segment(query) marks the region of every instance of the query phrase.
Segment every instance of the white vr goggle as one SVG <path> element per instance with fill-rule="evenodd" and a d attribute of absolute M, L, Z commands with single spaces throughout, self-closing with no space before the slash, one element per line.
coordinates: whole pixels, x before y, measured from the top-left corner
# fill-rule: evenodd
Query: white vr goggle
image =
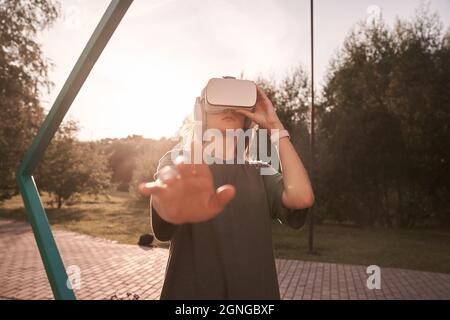
<path fill-rule="evenodd" d="M 257 98 L 257 92 L 256 85 L 253 81 L 245 80 L 239 80 L 234 77 L 226 76 L 222 78 L 213 78 L 208 81 L 207 86 L 201 91 L 201 96 L 196 98 L 194 114 L 194 121 L 205 121 L 205 113 L 220 113 L 227 109 L 245 109 L 250 111 L 254 111 Z M 247 118 L 245 127 L 248 128 L 250 124 L 250 119 Z"/>

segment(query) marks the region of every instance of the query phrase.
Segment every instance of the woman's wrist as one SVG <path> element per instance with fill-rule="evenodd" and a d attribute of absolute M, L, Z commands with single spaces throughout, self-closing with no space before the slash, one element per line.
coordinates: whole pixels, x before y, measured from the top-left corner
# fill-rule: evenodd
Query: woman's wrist
<path fill-rule="evenodd" d="M 266 129 L 268 130 L 269 135 L 271 135 L 276 132 L 278 131 L 285 130 L 285 129 L 281 121 L 274 121 L 274 122 L 269 124 Z"/>

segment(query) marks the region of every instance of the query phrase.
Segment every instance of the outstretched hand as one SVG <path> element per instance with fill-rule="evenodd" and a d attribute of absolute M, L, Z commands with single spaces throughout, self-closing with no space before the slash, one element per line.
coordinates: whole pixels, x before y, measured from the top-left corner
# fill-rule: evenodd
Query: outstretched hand
<path fill-rule="evenodd" d="M 219 214 L 234 197 L 236 192 L 235 187 L 227 184 L 215 189 L 212 174 L 207 164 L 186 164 L 181 160 L 176 163 L 174 176 L 162 180 L 158 178 L 155 182 L 145 183 L 141 183 L 139 186 L 140 193 L 145 196 L 152 196 L 152 204 L 162 218 L 168 222 L 176 224 L 189 223 L 195 223 L 209 220 Z M 160 172 L 162 173 L 172 169 L 169 167 L 163 167 Z"/>

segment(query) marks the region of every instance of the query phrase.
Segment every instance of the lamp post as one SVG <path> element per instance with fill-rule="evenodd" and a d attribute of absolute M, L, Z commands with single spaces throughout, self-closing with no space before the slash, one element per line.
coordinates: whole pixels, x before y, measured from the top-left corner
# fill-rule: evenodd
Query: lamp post
<path fill-rule="evenodd" d="M 311 33 L 311 123 L 310 146 L 310 169 L 311 180 L 314 181 L 315 175 L 315 158 L 314 154 L 315 150 L 315 134 L 314 130 L 315 126 L 315 116 L 314 93 L 314 11 L 313 0 L 310 0 L 310 17 L 311 27 L 310 25 Z M 310 254 L 314 253 L 314 206 L 310 208 L 309 219 L 309 227 L 308 248 Z"/>

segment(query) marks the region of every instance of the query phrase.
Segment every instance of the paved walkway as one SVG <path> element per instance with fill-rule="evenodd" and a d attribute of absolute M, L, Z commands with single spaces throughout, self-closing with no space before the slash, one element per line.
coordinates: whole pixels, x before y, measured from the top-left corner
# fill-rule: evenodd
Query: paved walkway
<path fill-rule="evenodd" d="M 67 231 L 55 230 L 54 234 L 66 267 L 77 264 L 81 270 L 81 289 L 75 291 L 78 299 L 109 299 L 114 295 L 122 297 L 129 293 L 140 295 L 138 299 L 158 299 L 161 291 L 168 254 L 168 250 L 160 248 L 142 248 L 138 246 L 118 244 Z M 366 286 L 367 275 L 365 266 L 359 266 L 276 259 L 281 294 L 283 299 L 450 299 L 450 274 L 431 273 L 391 268 L 381 268 L 381 290 L 369 290 Z M 52 295 L 30 226 L 26 223 L 0 219 L 0 298 L 29 299 L 52 299 Z"/>

